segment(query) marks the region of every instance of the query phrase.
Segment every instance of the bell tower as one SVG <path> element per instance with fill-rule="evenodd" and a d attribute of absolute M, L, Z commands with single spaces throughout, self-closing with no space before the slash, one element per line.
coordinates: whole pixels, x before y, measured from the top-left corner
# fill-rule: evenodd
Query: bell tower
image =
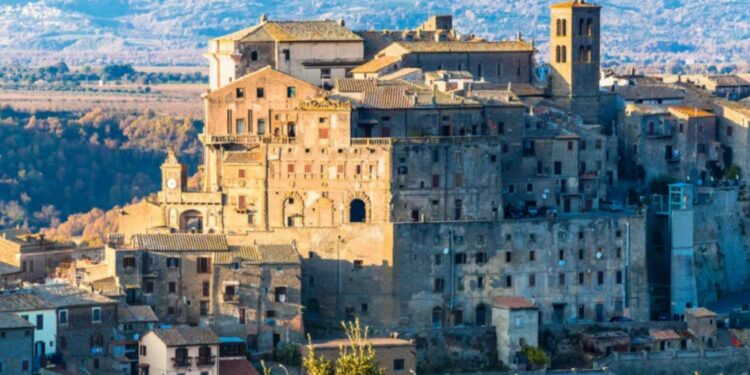
<path fill-rule="evenodd" d="M 600 16 L 601 6 L 589 3 L 584 0 L 574 0 L 551 5 L 550 63 L 552 68 L 551 85 L 551 97 L 569 105 L 570 112 L 583 118 L 584 122 L 594 124 L 599 123 L 599 106 L 600 54 Z"/>
<path fill-rule="evenodd" d="M 173 150 L 169 149 L 165 162 L 161 165 L 162 177 L 162 190 L 166 203 L 170 203 L 179 202 L 181 198 L 181 193 L 185 191 L 187 184 L 187 172 L 185 166 L 179 163 Z"/>

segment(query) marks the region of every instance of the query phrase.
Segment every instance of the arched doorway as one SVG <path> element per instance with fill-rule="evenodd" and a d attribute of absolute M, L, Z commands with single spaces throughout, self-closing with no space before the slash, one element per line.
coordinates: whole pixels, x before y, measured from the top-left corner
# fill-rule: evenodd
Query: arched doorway
<path fill-rule="evenodd" d="M 317 321 L 319 318 L 320 312 L 320 308 L 319 303 L 317 299 L 310 299 L 307 304 L 305 312 L 305 318 L 309 321 Z"/>
<path fill-rule="evenodd" d="M 349 216 L 349 223 L 362 223 L 366 222 L 366 205 L 364 201 L 360 199 L 355 199 L 350 203 Z"/>
<path fill-rule="evenodd" d="M 180 231 L 190 233 L 202 233 L 203 229 L 203 217 L 202 213 L 196 210 L 190 210 L 186 211 L 180 215 Z"/>
<path fill-rule="evenodd" d="M 289 122 L 287 125 L 287 136 L 293 138 L 296 136 L 296 127 L 294 122 Z"/>
<path fill-rule="evenodd" d="M 486 305 L 482 304 L 481 304 L 476 307 L 475 316 L 475 324 L 478 326 L 482 326 L 487 325 L 487 309 Z"/>
<path fill-rule="evenodd" d="M 440 307 L 434 307 L 432 311 L 432 325 L 435 327 L 439 327 L 442 325 L 443 317 L 443 309 Z"/>

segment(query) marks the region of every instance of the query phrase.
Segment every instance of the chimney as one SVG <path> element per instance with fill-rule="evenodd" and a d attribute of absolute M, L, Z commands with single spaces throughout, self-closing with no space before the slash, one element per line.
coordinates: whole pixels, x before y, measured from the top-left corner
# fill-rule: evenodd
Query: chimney
<path fill-rule="evenodd" d="M 346 25 L 345 20 L 342 18 L 338 20 L 338 24 L 343 27 L 347 26 Z"/>
<path fill-rule="evenodd" d="M 266 14 L 267 13 L 262 13 L 260 17 L 260 23 L 262 24 L 268 22 L 268 18 Z"/>

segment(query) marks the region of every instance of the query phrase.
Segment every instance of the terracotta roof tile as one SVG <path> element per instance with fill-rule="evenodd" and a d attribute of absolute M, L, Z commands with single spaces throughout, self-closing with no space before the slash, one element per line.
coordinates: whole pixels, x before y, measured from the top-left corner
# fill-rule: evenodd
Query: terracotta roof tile
<path fill-rule="evenodd" d="M 236 41 L 251 40 L 254 36 L 262 38 L 270 37 L 272 39 L 279 42 L 299 42 L 352 41 L 350 42 L 362 41 L 362 38 L 355 34 L 345 27 L 334 21 L 322 20 L 324 21 L 269 21 L 216 38 L 214 40 L 223 40 Z"/>
<path fill-rule="evenodd" d="M 0 312 L 24 311 L 35 310 L 54 309 L 55 307 L 53 304 L 43 299 L 36 295 L 31 294 L 28 290 L 23 292 L 11 294 L 0 294 Z"/>
<path fill-rule="evenodd" d="M 146 305 L 134 305 L 120 304 L 118 307 L 118 321 L 122 323 L 133 323 L 154 322 L 158 322 L 158 318 L 150 306 Z"/>
<path fill-rule="evenodd" d="M 706 111 L 696 107 L 674 106 L 669 107 L 670 112 L 676 116 L 687 118 L 712 117 L 716 116 L 712 113 Z"/>
<path fill-rule="evenodd" d="M 268 264 L 300 264 L 299 256 L 295 248 L 291 245 L 283 245 L 247 245 L 233 246 L 229 252 L 218 252 L 214 254 L 214 264 L 226 265 L 238 261 L 246 263 L 259 265 Z"/>
<path fill-rule="evenodd" d="M 615 86 L 614 91 L 622 96 L 627 100 L 631 101 L 642 100 L 666 100 L 670 99 L 675 100 L 683 99 L 685 96 L 684 90 L 674 87 L 662 85 L 629 85 L 627 86 Z"/>
<path fill-rule="evenodd" d="M 107 297 L 91 292 L 72 286 L 65 284 L 54 284 L 50 285 L 41 285 L 33 287 L 34 294 L 47 301 L 56 307 L 85 306 L 108 304 L 116 303 L 116 301 Z"/>
<path fill-rule="evenodd" d="M 134 248 L 143 250 L 160 252 L 181 251 L 209 252 L 216 251 L 228 251 L 229 249 L 225 236 L 217 234 L 199 234 L 177 233 L 172 233 L 168 234 L 137 234 L 132 237 L 131 244 Z"/>
<path fill-rule="evenodd" d="M 698 318 L 711 317 L 716 317 L 717 315 L 716 313 L 712 311 L 702 307 L 697 308 L 689 309 L 687 313 Z"/>
<path fill-rule="evenodd" d="M 675 330 L 671 329 L 665 329 L 661 330 L 657 329 L 649 329 L 649 335 L 656 340 L 662 341 L 665 340 L 679 340 L 682 338 Z"/>
<path fill-rule="evenodd" d="M 487 42 L 472 42 L 450 41 L 443 42 L 428 41 L 418 42 L 394 42 L 409 53 L 462 53 L 503 52 L 533 52 L 534 48 L 528 43 L 524 41 L 509 41 Z"/>
<path fill-rule="evenodd" d="M 230 360 L 224 359 L 220 359 L 219 364 L 219 373 L 223 374 L 242 375 L 259 375 L 256 369 L 245 359 L 234 359 Z"/>
<path fill-rule="evenodd" d="M 0 329 L 31 328 L 35 326 L 29 322 L 21 317 L 14 313 L 4 312 L 0 314 Z"/>
<path fill-rule="evenodd" d="M 212 331 L 210 329 L 198 327 L 172 327 L 174 328 L 162 329 L 154 329 L 152 332 L 157 336 L 168 346 L 186 346 L 209 345 L 219 344 L 219 337 Z"/>
<path fill-rule="evenodd" d="M 575 0 L 571 1 L 568 1 L 551 5 L 550 8 L 602 8 L 599 5 L 590 3 L 580 0 Z"/>
<path fill-rule="evenodd" d="M 397 56 L 381 56 L 383 57 L 378 57 L 363 64 L 352 69 L 351 73 L 375 73 L 379 72 L 385 68 L 397 63 L 402 59 Z"/>
<path fill-rule="evenodd" d="M 518 296 L 499 296 L 501 297 L 496 297 L 494 301 L 496 306 L 503 308 L 510 309 L 535 309 L 536 305 L 526 298 Z"/>

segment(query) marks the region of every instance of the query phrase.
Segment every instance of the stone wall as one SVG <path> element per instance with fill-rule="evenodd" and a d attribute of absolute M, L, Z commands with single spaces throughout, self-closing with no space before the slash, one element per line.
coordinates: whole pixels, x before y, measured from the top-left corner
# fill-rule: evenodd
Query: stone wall
<path fill-rule="evenodd" d="M 594 364 L 595 368 L 607 367 L 610 371 L 619 375 L 640 375 L 644 374 L 663 375 L 680 375 L 696 373 L 705 374 L 714 374 L 725 373 L 736 374 L 745 373 L 750 366 L 750 349 L 746 348 L 739 349 L 730 348 L 716 351 L 683 351 L 651 353 L 647 352 L 637 353 L 615 353 L 611 356 Z"/>
<path fill-rule="evenodd" d="M 495 331 L 493 327 L 458 327 L 454 328 L 430 329 L 418 331 L 402 332 L 402 338 L 414 340 L 417 348 L 417 361 L 418 373 L 434 371 L 448 371 L 452 369 L 460 369 L 464 372 L 469 370 L 496 369 L 498 365 L 497 358 Z"/>

